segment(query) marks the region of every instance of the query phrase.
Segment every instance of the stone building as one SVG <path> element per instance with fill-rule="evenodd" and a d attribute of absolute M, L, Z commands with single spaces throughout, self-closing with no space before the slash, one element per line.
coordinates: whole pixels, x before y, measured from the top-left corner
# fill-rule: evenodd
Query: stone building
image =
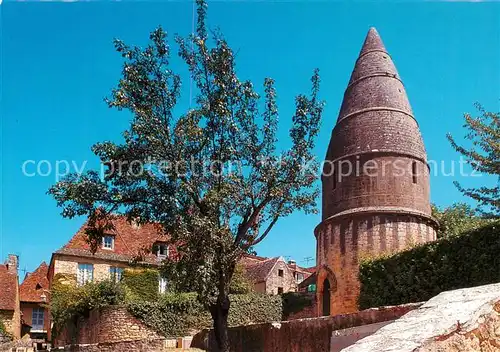
<path fill-rule="evenodd" d="M 125 216 L 117 216 L 112 220 L 113 230 L 108 231 L 103 238 L 95 253 L 91 252 L 85 231 L 87 227 L 85 223 L 66 245 L 53 253 L 48 270 L 48 278 L 50 287 L 56 282 L 71 283 L 82 285 L 88 282 L 110 279 L 119 281 L 125 268 L 136 266 L 158 267 L 163 260 L 175 252 L 175 248 L 168 245 L 168 239 L 158 224 L 139 224 L 127 221 Z M 158 287 L 160 292 L 165 292 L 167 287 L 167 279 L 159 276 Z"/>
<path fill-rule="evenodd" d="M 426 153 L 417 122 L 408 101 L 404 86 L 391 58 L 375 29 L 370 28 L 346 89 L 337 122 L 333 130 L 325 161 L 322 178 L 322 221 L 315 230 L 317 242 L 317 294 L 319 315 L 333 315 L 357 311 L 357 300 L 360 288 L 358 276 L 360 258 L 403 250 L 413 245 L 434 240 L 436 236 L 436 221 L 431 217 L 429 175 Z"/>
<path fill-rule="evenodd" d="M 9 254 L 7 259 L 4 264 L 0 264 L 0 321 L 10 335 L 15 338 L 19 338 L 21 333 L 20 306 L 19 302 L 18 257 L 12 254 Z M 0 340 L 3 338 L 0 335 Z"/>
<path fill-rule="evenodd" d="M 157 267 L 172 251 L 167 242 L 168 238 L 163 235 L 157 224 L 140 224 L 130 223 L 124 216 L 117 216 L 112 221 L 113 229 L 106 233 L 96 251 L 92 254 L 85 232 L 87 225 L 83 225 L 67 244 L 52 254 L 48 276 L 50 285 L 57 274 L 63 274 L 67 278 L 73 278 L 79 286 L 91 281 L 101 281 L 107 279 L 120 279 L 124 269 L 136 264 Z"/>
<path fill-rule="evenodd" d="M 22 315 L 21 321 L 22 325 L 22 335 L 28 333 L 33 342 L 37 344 L 40 350 L 50 337 L 48 334 L 50 330 L 50 316 L 46 306 L 49 302 L 50 297 L 48 276 L 48 265 L 43 261 L 38 268 L 34 272 L 28 273 L 19 288 L 20 303 L 20 307 Z"/>
<path fill-rule="evenodd" d="M 254 285 L 254 290 L 261 293 L 278 294 L 297 291 L 297 286 L 305 279 L 310 276 L 314 269 L 303 268 L 299 266 L 292 260 L 287 263 L 283 257 L 268 258 L 252 255 L 244 255 L 240 261 L 244 268 L 247 276 Z"/>

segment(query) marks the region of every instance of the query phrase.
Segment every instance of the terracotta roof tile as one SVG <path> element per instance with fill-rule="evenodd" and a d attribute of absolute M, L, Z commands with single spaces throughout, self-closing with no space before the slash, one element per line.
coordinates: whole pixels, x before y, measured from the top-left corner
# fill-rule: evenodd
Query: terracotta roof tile
<path fill-rule="evenodd" d="M 9 271 L 7 265 L 1 264 L 0 265 L 0 310 L 14 310 L 16 306 L 17 277 L 17 274 Z"/>
<path fill-rule="evenodd" d="M 116 216 L 112 221 L 114 229 L 109 231 L 109 235 L 114 236 L 114 248 L 111 250 L 98 248 L 96 253 L 92 254 L 90 250 L 90 246 L 87 241 L 85 231 L 87 224 L 85 223 L 67 244 L 54 253 L 61 254 L 88 257 L 95 257 L 103 259 L 128 262 L 133 260 L 137 260 L 154 264 L 158 263 L 156 256 L 151 253 L 154 243 L 168 241 L 168 237 L 164 232 L 162 227 L 158 224 L 153 223 L 138 225 L 133 224 L 127 221 L 126 217 L 122 216 Z M 173 247 L 168 250 L 173 250 Z"/>
<path fill-rule="evenodd" d="M 264 259 L 259 259 L 253 258 L 243 257 L 240 262 L 244 265 L 245 269 L 250 280 L 256 283 L 264 281 L 276 263 L 279 259 L 279 257 L 270 258 Z"/>
<path fill-rule="evenodd" d="M 44 292 L 44 290 L 49 290 L 49 282 L 47 277 L 48 271 L 48 265 L 43 261 L 38 268 L 32 273 L 28 274 L 22 283 L 19 288 L 20 296 L 20 301 L 25 302 L 43 302 L 41 296 Z"/>

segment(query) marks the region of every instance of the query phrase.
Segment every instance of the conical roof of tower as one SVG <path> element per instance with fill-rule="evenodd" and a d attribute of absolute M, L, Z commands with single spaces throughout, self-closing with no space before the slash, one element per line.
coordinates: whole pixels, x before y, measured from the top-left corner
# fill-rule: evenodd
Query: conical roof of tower
<path fill-rule="evenodd" d="M 370 28 L 358 57 L 348 85 L 346 89 L 336 125 L 332 133 L 332 137 L 327 156 L 327 160 L 335 160 L 347 155 L 363 152 L 384 151 L 410 155 L 422 160 L 426 160 L 426 155 L 422 139 L 403 84 L 396 68 L 376 29 Z"/>

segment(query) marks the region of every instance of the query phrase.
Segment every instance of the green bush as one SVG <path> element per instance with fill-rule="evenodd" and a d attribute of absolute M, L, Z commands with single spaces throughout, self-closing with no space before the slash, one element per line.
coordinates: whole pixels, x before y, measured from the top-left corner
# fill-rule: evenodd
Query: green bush
<path fill-rule="evenodd" d="M 169 337 L 176 337 L 186 335 L 192 332 L 206 328 L 212 327 L 212 320 L 210 315 L 197 300 L 196 294 L 190 293 L 168 293 L 162 296 L 156 301 L 133 301 L 128 303 L 128 310 L 137 318 L 163 335 Z M 252 293 L 253 294 L 234 295 L 230 295 L 231 303 L 228 320 L 229 325 L 239 325 L 253 323 L 258 323 L 281 320 L 282 308 L 280 296 L 271 296 Z"/>
<path fill-rule="evenodd" d="M 158 295 L 159 288 L 158 286 L 159 274 L 158 270 L 141 268 L 128 268 L 123 271 L 121 282 L 126 288 L 127 298 L 129 300 L 141 300 L 154 302 L 158 299 L 159 293 Z"/>
<path fill-rule="evenodd" d="M 500 222 L 496 222 L 471 231 L 460 236 L 440 239 L 385 258 L 371 259 L 360 262 L 359 278 L 361 283 L 361 290 L 358 302 L 360 309 L 389 305 L 395 305 L 412 302 L 425 301 L 444 291 L 493 283 L 500 282 Z"/>

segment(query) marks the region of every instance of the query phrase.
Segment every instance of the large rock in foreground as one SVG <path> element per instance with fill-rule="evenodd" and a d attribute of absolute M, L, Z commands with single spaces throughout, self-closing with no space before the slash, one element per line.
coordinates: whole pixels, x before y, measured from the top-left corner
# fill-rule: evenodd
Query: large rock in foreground
<path fill-rule="evenodd" d="M 487 352 L 500 351 L 500 284 L 495 284 L 444 292 L 433 298 L 417 309 L 408 313 L 393 323 L 383 327 L 375 333 L 342 350 L 344 352 L 414 352 L 441 352 L 445 351 L 462 352 L 483 351 Z"/>

